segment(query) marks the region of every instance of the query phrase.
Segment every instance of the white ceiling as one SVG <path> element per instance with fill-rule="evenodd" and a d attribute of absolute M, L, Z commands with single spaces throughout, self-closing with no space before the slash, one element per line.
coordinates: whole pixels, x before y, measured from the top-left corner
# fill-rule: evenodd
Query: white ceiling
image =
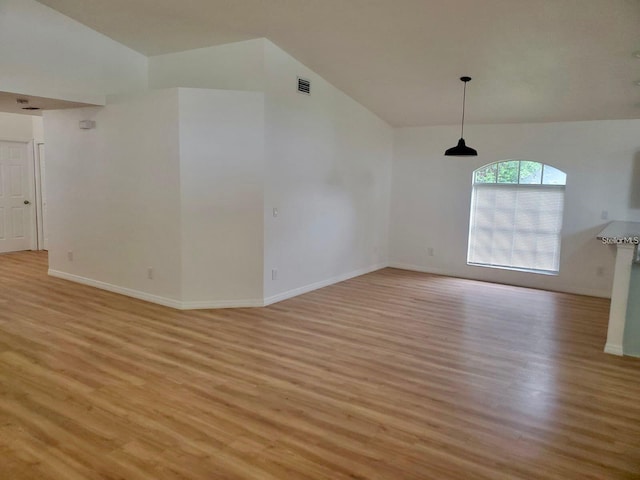
<path fill-rule="evenodd" d="M 640 0 L 43 0 L 39 1 L 144 54 L 153 55 L 265 36 L 394 126 L 442 125 L 459 123 L 462 87 L 461 74 L 474 77 L 468 88 L 467 118 L 470 123 L 497 123 L 640 118 L 640 59 L 631 55 L 640 48 Z"/>

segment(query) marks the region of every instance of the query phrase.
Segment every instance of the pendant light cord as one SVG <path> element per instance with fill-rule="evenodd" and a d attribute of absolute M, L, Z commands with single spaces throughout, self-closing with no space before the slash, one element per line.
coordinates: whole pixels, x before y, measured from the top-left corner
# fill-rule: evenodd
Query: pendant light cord
<path fill-rule="evenodd" d="M 463 95 L 462 115 L 461 130 L 461 136 L 457 145 L 446 150 L 444 154 L 446 156 L 469 157 L 474 157 L 478 155 L 476 150 L 467 146 L 464 140 L 464 128 L 466 109 L 466 90 L 467 84 L 472 78 L 468 76 L 464 76 L 459 79 L 464 82 Z"/>
<path fill-rule="evenodd" d="M 466 89 L 467 83 L 468 82 L 464 81 L 463 98 L 462 120 L 461 131 L 461 138 L 464 138 L 464 126 L 465 114 L 466 94 Z"/>

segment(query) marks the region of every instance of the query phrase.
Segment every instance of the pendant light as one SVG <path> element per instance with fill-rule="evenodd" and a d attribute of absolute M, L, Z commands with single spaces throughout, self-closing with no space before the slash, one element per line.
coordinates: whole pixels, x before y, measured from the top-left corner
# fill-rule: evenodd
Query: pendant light
<path fill-rule="evenodd" d="M 464 76 L 459 79 L 464 83 L 463 98 L 462 120 L 461 137 L 459 140 L 458 144 L 454 147 L 447 149 L 444 155 L 447 156 L 476 156 L 478 155 L 476 150 L 470 147 L 466 146 L 465 141 L 463 137 L 464 131 L 465 105 L 466 101 L 466 88 L 467 82 L 471 81 L 471 77 Z"/>

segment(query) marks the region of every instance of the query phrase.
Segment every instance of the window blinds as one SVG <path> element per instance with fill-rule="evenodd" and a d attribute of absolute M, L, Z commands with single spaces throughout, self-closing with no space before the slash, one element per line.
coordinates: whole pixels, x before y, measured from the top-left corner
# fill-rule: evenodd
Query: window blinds
<path fill-rule="evenodd" d="M 559 267 L 561 231 L 564 202 L 564 186 L 549 185 L 476 184 L 473 188 L 468 255 L 468 263 L 473 264 L 528 270 L 549 273 L 558 273 Z"/>

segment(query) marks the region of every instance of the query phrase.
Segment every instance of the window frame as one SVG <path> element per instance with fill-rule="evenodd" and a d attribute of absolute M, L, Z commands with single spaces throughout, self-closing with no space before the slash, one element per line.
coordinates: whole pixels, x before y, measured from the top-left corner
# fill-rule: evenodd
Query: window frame
<path fill-rule="evenodd" d="M 467 245 L 467 265 L 471 266 L 515 271 L 555 276 L 560 273 L 560 256 L 562 249 L 562 230 L 564 226 L 564 196 L 566 191 L 567 173 L 551 165 L 531 160 L 509 159 L 494 162 L 484 165 L 476 169 L 472 173 L 472 192 L 470 208 L 469 225 L 469 233 Z M 556 190 L 562 190 L 563 194 L 563 201 L 560 226 L 558 233 L 558 270 L 550 270 L 492 264 L 488 263 L 479 263 L 470 261 L 471 249 L 471 238 L 474 227 L 474 214 L 475 210 L 474 206 L 476 198 L 476 187 L 481 189 L 486 188 L 511 188 L 524 189 L 533 188 L 539 190 L 547 189 Z M 541 166 L 539 183 L 520 183 L 521 177 L 521 162 L 536 163 Z M 498 182 L 499 169 L 499 165 L 511 162 L 518 162 L 517 178 L 518 182 Z M 544 173 L 545 167 L 552 168 L 564 175 L 564 183 L 544 183 Z M 477 173 L 494 165 L 496 166 L 494 182 L 476 182 Z"/>
<path fill-rule="evenodd" d="M 510 159 L 508 160 L 497 161 L 482 166 L 473 171 L 472 176 L 472 185 L 496 185 L 543 186 L 566 186 L 566 182 L 567 174 L 563 171 L 551 165 L 531 160 L 526 160 Z M 523 162 L 537 164 L 541 166 L 540 173 L 540 183 L 521 183 L 521 166 Z M 499 166 L 501 164 L 511 163 L 512 162 L 518 162 L 517 178 L 517 182 L 498 182 Z M 564 183 L 544 183 L 545 166 L 564 174 Z M 496 166 L 495 173 L 495 180 L 492 182 L 476 182 L 476 176 L 478 172 L 494 165 Z"/>

